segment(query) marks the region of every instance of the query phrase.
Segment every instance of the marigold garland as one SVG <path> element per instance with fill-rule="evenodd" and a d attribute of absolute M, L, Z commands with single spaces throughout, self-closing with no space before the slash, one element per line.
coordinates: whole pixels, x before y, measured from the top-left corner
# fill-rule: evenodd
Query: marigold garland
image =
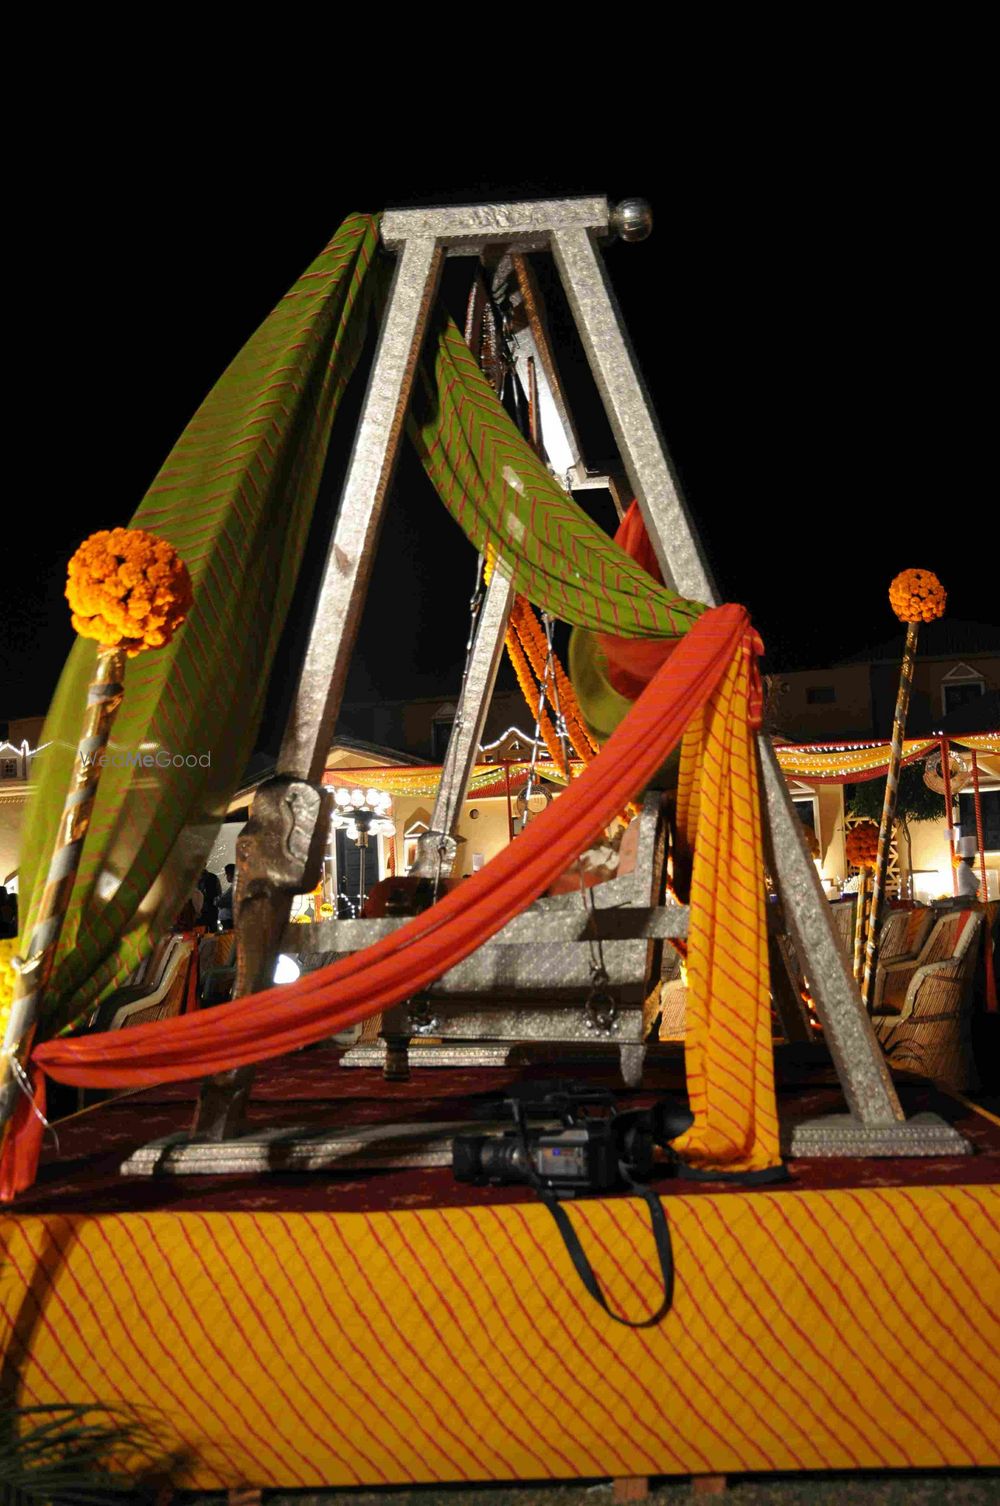
<path fill-rule="evenodd" d="M 929 570 L 909 569 L 903 571 L 894 578 L 889 587 L 889 599 L 894 613 L 901 622 L 908 623 L 930 622 L 944 616 L 948 595 L 938 577 Z"/>
<path fill-rule="evenodd" d="M 558 658 L 554 654 L 553 665 L 560 706 L 571 744 L 582 762 L 589 763 L 596 754 L 597 748 L 583 722 L 573 687 Z M 534 673 L 540 682 L 544 677 L 548 651 L 547 640 L 529 601 L 524 596 L 517 596 L 512 607 L 510 622 L 519 639 Z"/>
<path fill-rule="evenodd" d="M 529 600 L 524 595 L 515 594 L 504 641 L 528 709 L 537 713 L 539 693 L 532 675 L 541 683 L 545 680 L 549 644 Z M 557 656 L 553 654 L 554 675 L 559 704 L 571 749 L 585 765 L 597 755 L 599 748 L 586 726 L 572 685 Z M 538 719 L 540 733 L 553 764 L 562 769 L 566 752 L 544 707 Z M 630 802 L 620 816 L 627 823 L 640 810 L 636 802 Z M 484 578 L 489 582 L 495 559 L 488 554 L 484 565 Z"/>
<path fill-rule="evenodd" d="M 845 850 L 848 863 L 855 867 L 870 867 L 875 863 L 878 849 L 879 828 L 873 821 L 863 821 L 848 829 L 845 836 Z"/>
<path fill-rule="evenodd" d="M 71 608 L 73 626 L 81 636 L 97 640 L 104 647 L 125 649 L 129 657 L 168 644 L 190 609 L 193 597 L 189 570 L 170 543 L 145 530 L 118 528 L 98 531 L 84 541 L 69 562 L 66 595 Z"/>
<path fill-rule="evenodd" d="M 530 710 L 537 711 L 538 694 L 522 644 L 515 631 L 508 627 L 505 641 L 507 650 L 516 674 L 521 691 Z M 539 719 L 539 729 L 550 756 L 557 767 L 562 767 L 563 759 L 561 745 L 547 712 L 543 707 Z"/>

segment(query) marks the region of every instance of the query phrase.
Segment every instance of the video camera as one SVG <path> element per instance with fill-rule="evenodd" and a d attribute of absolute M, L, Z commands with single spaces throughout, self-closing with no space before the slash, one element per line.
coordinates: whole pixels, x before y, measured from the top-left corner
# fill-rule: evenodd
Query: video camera
<path fill-rule="evenodd" d="M 497 1135 L 473 1134 L 457 1135 L 453 1143 L 453 1172 L 458 1181 L 480 1184 L 526 1184 L 562 1198 L 640 1184 L 652 1175 L 655 1146 L 665 1147 L 694 1121 L 690 1112 L 667 1096 L 648 1108 L 619 1111 L 614 1092 L 585 1084 L 560 1082 L 527 1084 L 503 1100 L 498 1112 L 512 1117 L 514 1127 Z"/>

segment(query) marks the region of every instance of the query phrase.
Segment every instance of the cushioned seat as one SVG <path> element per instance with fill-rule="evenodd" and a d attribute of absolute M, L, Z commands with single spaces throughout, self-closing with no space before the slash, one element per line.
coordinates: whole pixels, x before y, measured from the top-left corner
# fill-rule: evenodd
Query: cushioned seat
<path fill-rule="evenodd" d="M 926 1077 L 960 1092 L 975 1085 L 970 1019 L 971 989 L 983 927 L 982 912 L 972 908 L 949 910 L 935 921 L 917 959 L 880 963 L 872 1024 L 891 1064 Z"/>
<path fill-rule="evenodd" d="M 935 912 L 926 907 L 890 911 L 881 929 L 877 969 L 873 997 L 873 1013 L 901 1013 L 912 972 L 918 961 L 924 960 L 922 953 L 937 922 Z"/>

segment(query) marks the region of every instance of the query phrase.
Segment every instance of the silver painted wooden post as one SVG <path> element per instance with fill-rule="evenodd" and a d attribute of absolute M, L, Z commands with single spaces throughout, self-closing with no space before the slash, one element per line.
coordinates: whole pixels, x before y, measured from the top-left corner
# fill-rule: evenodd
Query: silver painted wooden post
<path fill-rule="evenodd" d="M 791 799 L 769 740 L 762 735 L 758 739 L 765 803 L 775 858 L 775 876 L 801 965 L 807 977 L 851 1114 L 800 1128 L 790 1142 L 794 1154 L 907 1153 L 907 1148 L 953 1152 L 967 1147 L 962 1137 L 932 1115 L 908 1126 L 890 1075 L 855 982 L 837 944 L 829 908 L 801 836 Z M 594 238 L 585 228 L 554 228 L 550 245 L 592 370 L 666 583 L 687 597 L 714 605 L 720 600 L 669 462 L 666 447 Z"/>
<path fill-rule="evenodd" d="M 642 379 L 597 245 L 587 231 L 574 227 L 553 230 L 552 252 L 597 386 L 666 584 L 689 598 L 715 606 L 719 597 L 696 540 L 695 530 L 674 476 L 649 394 Z"/>
<path fill-rule="evenodd" d="M 313 780 L 321 778 L 341 703 L 346 677 L 367 590 L 388 487 L 394 467 L 416 367 L 440 277 L 444 253 L 432 235 L 408 240 L 400 255 L 339 508 L 298 687 L 278 759 L 278 773 Z"/>
<path fill-rule="evenodd" d="M 770 739 L 762 736 L 758 743 L 762 776 L 762 790 L 784 910 L 815 1007 L 851 1113 L 864 1125 L 887 1125 L 903 1120 L 903 1113 L 882 1052 L 874 1035 L 849 964 L 836 936 L 829 904 L 821 888 L 814 861 L 806 848 L 801 822 L 795 812 Z"/>

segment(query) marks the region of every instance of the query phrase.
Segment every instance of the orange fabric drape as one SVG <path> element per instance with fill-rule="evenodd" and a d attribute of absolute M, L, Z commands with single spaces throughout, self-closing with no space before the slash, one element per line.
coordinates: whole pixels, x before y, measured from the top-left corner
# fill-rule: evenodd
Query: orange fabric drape
<path fill-rule="evenodd" d="M 618 694 L 630 700 L 636 700 L 659 669 L 676 649 L 680 639 L 631 639 L 599 632 L 596 639 L 605 659 L 605 673 L 608 681 Z M 640 565 L 658 583 L 663 584 L 662 572 L 647 534 L 637 501 L 633 500 L 626 512 L 615 535 L 615 543 Z"/>
<path fill-rule="evenodd" d="M 325 1038 L 417 991 L 461 961 L 537 897 L 597 835 L 616 811 L 645 784 L 719 686 L 735 675 L 750 683 L 757 677 L 753 656 L 759 645 L 743 607 L 728 605 L 707 612 L 679 644 L 667 670 L 660 671 L 600 755 L 553 805 L 488 865 L 435 905 L 368 949 L 285 985 L 205 1011 L 118 1032 L 50 1040 L 33 1051 L 30 1069 L 79 1086 L 120 1088 L 189 1079 L 284 1054 Z M 8 1136 L 0 1178 L 0 1196 L 8 1197 L 31 1182 L 26 1134 Z M 729 693 L 727 716 L 751 715 L 752 683 Z M 751 1016 L 760 1006 L 760 980 L 748 974 L 742 994 L 742 1005 Z M 707 825 L 699 833 L 694 885 L 701 856 L 716 839 Z M 758 851 L 747 859 L 762 884 L 758 827 L 749 838 Z M 733 1134 L 730 1154 L 746 1157 L 745 1135 Z M 718 970 L 710 968 L 701 975 L 710 989 L 718 986 Z M 732 830 L 720 824 L 717 837 L 732 842 Z M 713 756 L 729 758 L 732 738 Z M 719 848 L 718 863 L 726 862 L 726 850 Z"/>

